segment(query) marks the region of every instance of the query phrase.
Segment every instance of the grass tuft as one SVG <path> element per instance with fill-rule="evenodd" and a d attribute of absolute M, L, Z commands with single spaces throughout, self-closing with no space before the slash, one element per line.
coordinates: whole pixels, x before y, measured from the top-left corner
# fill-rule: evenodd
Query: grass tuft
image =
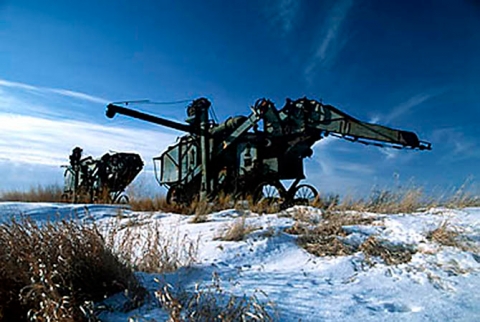
<path fill-rule="evenodd" d="M 427 233 L 427 239 L 429 240 L 445 246 L 457 247 L 461 246 L 458 240 L 459 233 L 449 226 L 445 220 L 440 226 L 433 230 Z"/>
<path fill-rule="evenodd" d="M 478 244 L 461 235 L 462 232 L 460 228 L 454 226 L 450 224 L 446 221 L 441 224 L 435 229 L 427 233 L 427 239 L 434 242 L 444 246 L 454 247 L 464 251 L 473 252 L 478 254 L 480 251 Z"/>
<path fill-rule="evenodd" d="M 134 270 L 150 273 L 165 273 L 172 272 L 181 267 L 187 267 L 193 264 L 196 260 L 198 252 L 199 239 L 195 240 L 191 240 L 187 235 L 183 235 L 173 227 L 167 227 L 160 224 L 156 221 L 150 222 L 147 217 L 142 220 L 118 220 L 109 227 L 106 228 L 103 234 L 108 243 L 115 253 L 126 262 L 133 266 Z"/>
<path fill-rule="evenodd" d="M 215 238 L 216 240 L 229 241 L 240 241 L 245 239 L 247 235 L 254 231 L 258 229 L 258 228 L 251 226 L 246 224 L 246 219 L 244 215 L 242 217 L 234 221 L 234 223 L 227 227 L 227 229 L 219 236 Z"/>
<path fill-rule="evenodd" d="M 252 295 L 239 297 L 229 294 L 222 288 L 220 280 L 217 274 L 214 274 L 213 280 L 211 284 L 204 287 L 197 285 L 194 292 L 187 292 L 183 290 L 175 290 L 171 285 L 167 285 L 160 289 L 155 294 L 161 306 L 169 312 L 169 322 L 192 321 L 198 322 L 249 321 L 275 321 L 274 316 L 269 312 L 274 310 L 271 302 L 260 301 L 260 296 L 267 297 L 264 293 L 257 291 Z"/>
<path fill-rule="evenodd" d="M 139 284 L 129 266 L 113 254 L 95 227 L 85 227 L 76 222 L 61 221 L 53 223 L 47 222 L 40 226 L 29 219 L 13 220 L 0 226 L 0 304 L 0 321 L 95 321 L 91 305 L 92 301 L 100 301 L 112 294 L 123 291 L 128 292 L 132 305 L 140 304 L 145 291 Z"/>
<path fill-rule="evenodd" d="M 342 227 L 356 225 L 369 225 L 374 224 L 375 218 L 371 217 L 366 217 L 358 213 L 341 212 L 335 211 L 325 212 L 322 220 L 317 223 L 313 223 L 310 218 L 304 216 L 299 208 L 300 214 L 293 214 L 292 217 L 297 219 L 295 224 L 284 231 L 288 233 L 298 235 L 297 241 L 298 245 L 313 255 L 321 257 L 328 256 L 347 256 L 359 251 L 363 252 L 365 256 L 365 260 L 368 264 L 373 265 L 372 257 L 379 257 L 388 265 L 397 265 L 403 263 L 409 262 L 415 252 L 412 248 L 401 245 L 396 245 L 381 241 L 372 235 L 359 245 L 345 242 L 345 238 L 349 233 Z"/>
<path fill-rule="evenodd" d="M 353 214 L 333 212 L 325 212 L 322 220 L 313 225 L 310 221 L 305 222 L 297 220 L 295 224 L 290 228 L 286 229 L 287 233 L 299 235 L 297 239 L 297 243 L 308 252 L 317 256 L 345 256 L 351 254 L 356 251 L 353 246 L 343 242 L 343 238 L 349 234 L 343 228 L 343 226 L 354 225 L 370 224 L 375 220 L 370 217 L 365 217 L 358 214 Z M 294 214 L 293 217 L 300 219 L 306 217 Z"/>
<path fill-rule="evenodd" d="M 381 241 L 374 236 L 371 236 L 360 245 L 359 250 L 363 252 L 366 258 L 366 262 L 372 265 L 374 264 L 370 257 L 372 256 L 379 257 L 383 260 L 385 264 L 390 265 L 396 265 L 411 262 L 412 256 L 416 251 L 414 249 L 398 244 L 393 244 Z"/>

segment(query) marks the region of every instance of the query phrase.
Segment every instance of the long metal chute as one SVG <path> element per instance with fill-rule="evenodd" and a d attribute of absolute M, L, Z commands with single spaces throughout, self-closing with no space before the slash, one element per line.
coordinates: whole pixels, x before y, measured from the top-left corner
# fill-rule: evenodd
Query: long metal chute
<path fill-rule="evenodd" d="M 393 145 L 397 147 L 407 147 L 415 149 L 432 149 L 430 144 L 419 140 L 416 134 L 412 132 L 394 129 L 384 126 L 363 122 L 352 117 L 330 105 L 319 104 L 311 115 L 312 117 L 308 125 L 309 127 L 324 131 L 327 133 L 334 133 L 351 141 L 355 141 L 358 139 L 364 139 L 372 141 L 378 141 Z M 361 141 L 363 143 L 374 144 L 374 142 Z"/>
<path fill-rule="evenodd" d="M 142 112 L 127 108 L 113 104 L 109 104 L 107 107 L 106 114 L 107 117 L 112 118 L 117 114 L 121 114 L 142 120 L 164 126 L 172 128 L 177 130 L 186 132 L 191 133 L 200 134 L 200 129 L 195 128 L 187 124 L 177 122 L 147 114 Z"/>

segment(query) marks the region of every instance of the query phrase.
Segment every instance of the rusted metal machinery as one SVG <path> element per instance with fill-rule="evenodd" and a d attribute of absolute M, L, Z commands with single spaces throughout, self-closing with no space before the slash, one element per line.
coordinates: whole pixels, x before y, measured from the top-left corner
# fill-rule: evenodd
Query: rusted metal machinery
<path fill-rule="evenodd" d="M 70 164 L 61 167 L 66 168 L 64 175 L 65 180 L 63 198 L 65 201 L 76 202 L 97 202 L 128 203 L 128 197 L 124 192 L 126 188 L 133 180 L 143 168 L 143 162 L 138 154 L 128 153 L 116 153 L 112 154 L 106 153 L 99 159 L 95 159 L 90 156 L 82 158 L 82 149 L 76 146 L 70 156 Z"/>
<path fill-rule="evenodd" d="M 362 122 L 344 113 L 331 105 L 326 105 L 318 101 L 305 98 L 294 100 L 287 99 L 285 106 L 279 110 L 268 99 L 260 99 L 251 107 L 252 113 L 248 116 L 238 116 L 229 118 L 219 125 L 209 119 L 210 102 L 203 97 L 193 101 L 187 108 L 188 117 L 185 124 L 154 116 L 113 103 L 107 106 L 106 115 L 112 119 L 117 113 L 165 126 L 188 133 L 178 138 L 176 143 L 172 145 L 158 157 L 154 158 L 155 172 L 158 183 L 168 187 L 167 202 L 189 203 L 199 195 L 200 199 L 213 198 L 220 194 L 233 195 L 236 199 L 251 196 L 255 199 L 280 200 L 286 205 L 309 202 L 319 196 L 314 186 L 299 183 L 305 178 L 303 163 L 303 159 L 312 155 L 312 145 L 330 134 L 354 142 L 403 149 L 431 150 L 431 144 L 420 140 L 415 133 Z M 282 180 L 293 180 L 292 184 L 287 188 L 282 184 Z"/>

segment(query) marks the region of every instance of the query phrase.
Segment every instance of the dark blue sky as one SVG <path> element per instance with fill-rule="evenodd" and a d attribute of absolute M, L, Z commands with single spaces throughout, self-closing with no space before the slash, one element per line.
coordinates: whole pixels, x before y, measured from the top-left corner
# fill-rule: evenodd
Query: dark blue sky
<path fill-rule="evenodd" d="M 411 180 L 428 188 L 460 186 L 467 177 L 479 177 L 480 147 L 479 134 L 480 98 L 480 3 L 476 1 L 373 1 L 365 0 L 309 1 L 31 1 L 0 1 L 0 120 L 10 124 L 0 140 L 0 172 L 4 178 L 3 189 L 61 180 L 61 172 L 54 165 L 67 156 L 73 145 L 83 143 L 85 151 L 98 154 L 109 149 L 137 149 L 148 162 L 170 142 L 173 132 L 125 118 L 111 121 L 104 117 L 104 102 L 147 98 L 159 101 L 168 101 L 205 96 L 212 100 L 217 114 L 221 120 L 232 114 L 249 114 L 248 106 L 261 97 L 271 98 L 280 108 L 287 97 L 296 98 L 305 96 L 320 99 L 362 120 L 413 131 L 434 144 L 431 152 L 385 150 L 332 139 L 317 143 L 314 157 L 307 161 L 307 178 L 325 192 L 367 191 L 374 185 L 392 184 L 397 177 L 403 184 Z M 182 120 L 185 109 L 181 106 L 141 106 L 143 110 Z M 132 131 L 120 134 L 122 143 L 116 145 L 116 127 Z M 27 147 L 35 147 L 37 156 L 21 155 Z M 140 129 L 146 132 L 142 138 L 131 135 Z M 89 131 L 90 125 L 98 127 L 94 135 Z M 21 173 L 41 173 L 50 175 L 27 175 Z"/>

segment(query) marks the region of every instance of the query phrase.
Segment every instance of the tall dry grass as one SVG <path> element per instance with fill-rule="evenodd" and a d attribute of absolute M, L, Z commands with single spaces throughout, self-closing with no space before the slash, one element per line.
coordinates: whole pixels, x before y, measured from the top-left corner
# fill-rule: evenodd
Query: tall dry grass
<path fill-rule="evenodd" d="M 346 196 L 342 198 L 330 195 L 325 198 L 320 198 L 314 201 L 313 206 L 323 209 L 339 211 L 356 210 L 354 211 L 381 213 L 389 214 L 402 213 L 410 213 L 433 207 L 462 208 L 480 206 L 480 196 L 468 181 L 458 187 L 445 192 L 425 194 L 424 189 L 419 187 L 412 186 L 400 187 L 389 189 L 373 189 L 371 193 L 366 197 L 354 198 L 356 197 Z"/>
<path fill-rule="evenodd" d="M 343 239 L 348 234 L 342 226 L 371 224 L 374 220 L 372 217 L 365 217 L 359 214 L 351 214 L 329 211 L 323 214 L 323 220 L 316 223 L 302 220 L 303 214 L 298 215 L 294 214 L 291 216 L 298 218 L 295 224 L 285 231 L 290 234 L 298 235 L 297 242 L 299 246 L 303 248 L 308 252 L 317 256 L 342 256 L 349 255 L 356 251 L 355 247 L 344 242 Z M 301 212 L 300 208 L 297 212 Z"/>
<path fill-rule="evenodd" d="M 31 202 L 61 202 L 62 200 L 63 189 L 57 185 L 52 185 L 42 186 L 38 185 L 29 189 L 25 191 L 17 190 L 7 191 L 0 193 L 0 201 L 8 201 Z"/>
<path fill-rule="evenodd" d="M 464 236 L 464 229 L 455 226 L 451 224 L 446 221 L 444 221 L 436 228 L 430 231 L 428 231 L 426 235 L 427 239 L 440 245 L 445 246 L 454 247 L 460 249 L 464 251 L 471 252 L 478 254 L 480 253 L 480 248 L 477 243 L 473 240 Z"/>
<path fill-rule="evenodd" d="M 418 188 L 413 188 L 411 189 L 398 191 L 382 190 L 375 190 L 366 198 L 358 198 L 356 199 L 348 196 L 336 204 L 330 207 L 329 209 L 341 211 L 351 210 L 367 212 L 382 213 L 410 213 L 426 207 L 432 206 L 435 204 L 427 199 L 424 195 L 422 190 Z"/>
<path fill-rule="evenodd" d="M 230 241 L 240 241 L 245 239 L 247 235 L 259 228 L 253 226 L 246 223 L 246 217 L 242 216 L 226 227 L 219 235 L 214 238 L 215 240 Z"/>
<path fill-rule="evenodd" d="M 165 273 L 172 272 L 181 267 L 187 267 L 195 263 L 197 259 L 199 243 L 199 239 L 192 240 L 187 234 L 181 234 L 179 230 L 174 227 L 162 225 L 156 221 L 150 221 L 148 218 L 142 221 L 129 220 L 117 221 L 108 226 L 103 229 L 102 233 L 110 248 L 121 258 L 132 266 L 135 270 L 150 273 Z"/>
<path fill-rule="evenodd" d="M 181 289 L 174 289 L 171 285 L 167 285 L 158 290 L 155 294 L 161 306 L 169 312 L 169 322 L 226 322 L 247 321 L 268 322 L 276 320 L 273 303 L 270 302 L 265 294 L 260 291 L 256 291 L 250 296 L 245 296 L 240 297 L 228 294 L 223 288 L 219 276 L 215 273 L 212 279 L 212 283 L 208 285 L 196 285 L 194 292 L 187 292 Z"/>
<path fill-rule="evenodd" d="M 303 210 L 299 209 L 291 215 L 297 221 L 293 226 L 285 230 L 287 233 L 298 235 L 297 240 L 297 244 L 308 252 L 316 256 L 322 257 L 327 256 L 346 256 L 358 252 L 362 252 L 365 258 L 365 262 L 370 265 L 374 265 L 373 257 L 381 258 L 386 265 L 395 265 L 408 262 L 411 260 L 415 250 L 407 245 L 395 245 L 371 236 L 360 244 L 349 242 L 346 238 L 350 232 L 344 229 L 345 226 L 358 225 L 382 225 L 381 221 L 377 221 L 375 218 L 358 213 L 335 211 L 325 211 L 322 216 L 323 220 L 316 222 L 312 221 L 301 212 Z"/>
<path fill-rule="evenodd" d="M 68 222 L 64 221 L 39 225 L 27 219 L 17 221 L 13 220 L 0 226 L 0 321 L 95 321 L 91 303 L 102 300 L 107 296 L 123 291 L 128 291 L 132 305 L 140 303 L 144 294 L 144 290 L 137 281 L 129 265 L 118 258 L 108 247 L 96 228 L 83 226 L 76 222 Z"/>
<path fill-rule="evenodd" d="M 352 210 L 382 213 L 411 213 L 422 209 L 441 206 L 451 208 L 459 208 L 480 206 L 480 195 L 476 193 L 471 180 L 466 180 L 460 187 L 437 193 L 430 192 L 426 194 L 423 189 L 412 184 L 404 186 L 393 186 L 388 189 L 373 189 L 370 194 L 364 197 L 341 196 L 332 194 L 322 194 L 314 200 L 311 206 L 322 209 L 340 211 Z M 242 200 L 237 200 L 231 195 L 220 194 L 212 200 L 206 201 L 193 200 L 188 204 L 169 204 L 164 196 L 159 195 L 153 196 L 142 188 L 134 186 L 128 189 L 131 209 L 135 211 L 158 211 L 194 215 L 193 222 L 202 222 L 206 220 L 204 216 L 211 212 L 234 208 L 241 210 L 248 210 L 258 213 L 275 213 L 284 209 L 287 204 L 283 204 L 279 201 L 264 200 L 256 203 L 252 197 L 247 197 Z M 26 191 L 17 190 L 0 193 L 0 201 L 49 202 L 60 202 L 69 200 L 62 200 L 62 189 L 55 185 L 33 187 Z M 95 202 L 103 203 L 109 202 L 109 195 L 99 199 Z M 89 200 L 80 198 L 78 202 L 87 202 Z"/>
<path fill-rule="evenodd" d="M 373 189 L 370 194 L 365 197 L 340 196 L 332 194 L 321 195 L 312 202 L 311 206 L 330 211 L 341 211 L 354 210 L 359 211 L 391 214 L 400 213 L 409 213 L 433 207 L 463 208 L 468 207 L 480 206 L 480 197 L 468 182 L 459 187 L 446 192 L 426 194 L 423 188 L 413 186 L 400 186 L 389 189 Z M 147 198 L 132 199 L 131 205 L 133 210 L 174 212 L 196 216 L 195 222 L 202 222 L 206 213 L 234 208 L 238 210 L 248 210 L 258 213 L 275 213 L 280 211 L 285 207 L 279 202 L 265 201 L 255 202 L 249 196 L 243 200 L 235 200 L 231 195 L 220 195 L 210 202 L 194 200 L 190 205 L 169 205 L 163 197 Z"/>

